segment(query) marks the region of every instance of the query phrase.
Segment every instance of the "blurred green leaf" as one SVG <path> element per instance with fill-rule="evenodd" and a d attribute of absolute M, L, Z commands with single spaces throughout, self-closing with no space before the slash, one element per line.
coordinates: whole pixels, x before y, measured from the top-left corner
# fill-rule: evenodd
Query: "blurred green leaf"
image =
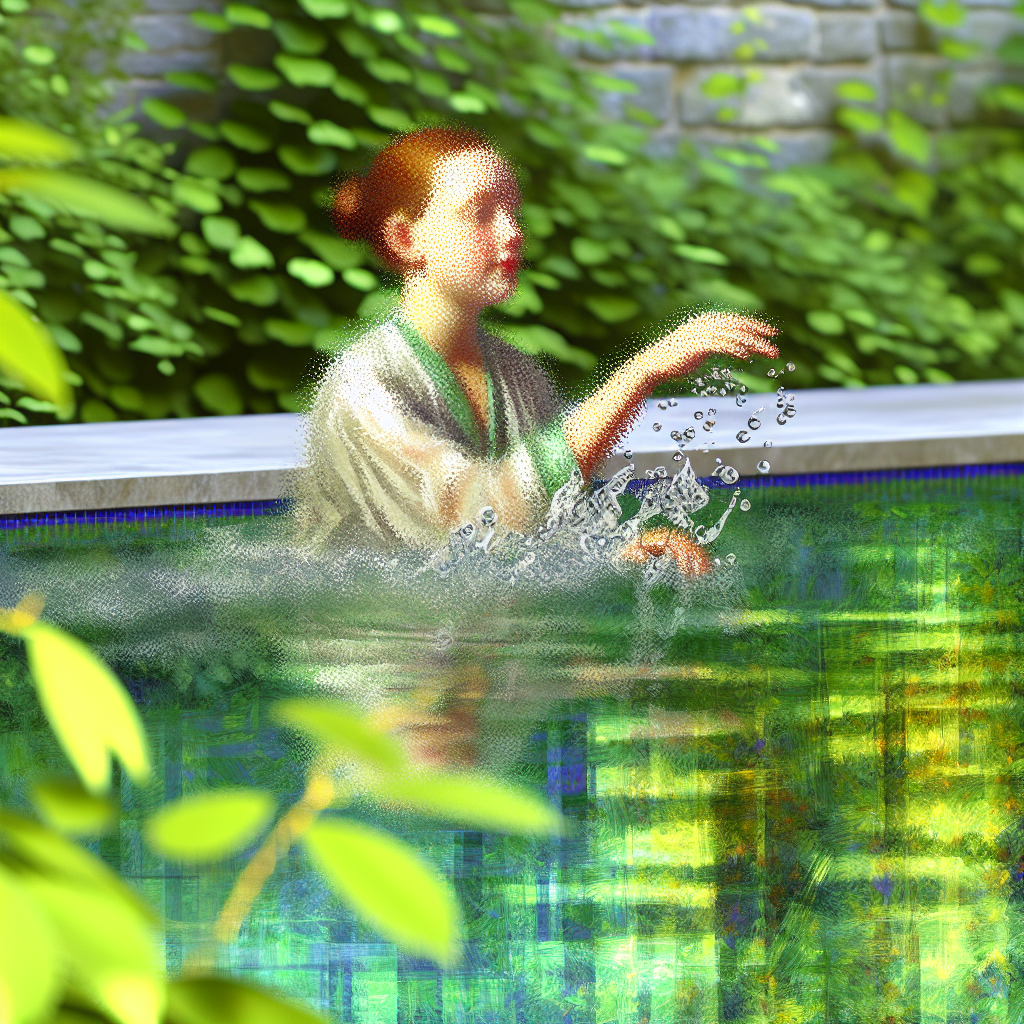
<path fill-rule="evenodd" d="M 287 234 L 297 234 L 305 229 L 307 225 L 306 213 L 299 207 L 289 203 L 274 203 L 258 200 L 251 200 L 248 205 L 251 210 L 257 215 L 264 227 L 273 232 Z"/>
<path fill-rule="evenodd" d="M 273 144 L 272 139 L 265 133 L 247 124 L 237 121 L 227 120 L 220 123 L 219 128 L 222 135 L 229 143 L 239 149 L 258 154 L 270 150 Z"/>
<path fill-rule="evenodd" d="M 856 108 L 842 107 L 837 110 L 836 117 L 838 123 L 849 130 L 858 133 L 869 133 L 879 131 L 883 125 L 882 117 L 875 111 Z"/>
<path fill-rule="evenodd" d="M 192 978 L 173 981 L 168 987 L 167 1013 L 164 1024 L 325 1024 L 323 1019 L 304 1007 L 286 1000 L 270 992 L 248 986 L 227 978 Z"/>
<path fill-rule="evenodd" d="M 846 325 L 844 319 L 837 313 L 826 310 L 811 310 L 806 313 L 805 317 L 808 324 L 811 328 L 820 334 L 831 336 L 843 335 L 846 331 Z"/>
<path fill-rule="evenodd" d="M 438 15 L 428 14 L 415 14 L 414 18 L 417 28 L 422 32 L 444 38 L 454 39 L 461 37 L 461 29 L 454 21 Z"/>
<path fill-rule="evenodd" d="M 267 12 L 256 6 L 236 2 L 227 4 L 224 10 L 224 15 L 228 21 L 234 24 L 247 27 L 261 29 L 269 29 L 272 24 L 272 18 Z"/>
<path fill-rule="evenodd" d="M 278 148 L 278 156 L 284 166 L 295 175 L 317 177 L 329 174 L 336 167 L 337 157 L 332 150 L 319 146 L 299 144 L 285 144 Z"/>
<path fill-rule="evenodd" d="M 93 793 L 105 792 L 110 786 L 111 755 L 118 757 L 129 776 L 138 783 L 144 782 L 151 772 L 147 742 L 138 712 L 124 688 L 108 667 L 81 641 L 46 622 L 36 621 L 19 633 L 26 643 L 29 666 L 41 705 L 54 733 L 86 788 Z"/>
<path fill-rule="evenodd" d="M 29 1024 L 48 1019 L 53 1012 L 58 998 L 62 965 L 52 923 L 45 911 L 13 872 L 0 862 L 0 1016 L 6 1024 Z"/>
<path fill-rule="evenodd" d="M 97 220 L 109 227 L 158 236 L 175 234 L 177 229 L 174 223 L 157 212 L 149 203 L 119 188 L 88 178 L 57 171 L 18 168 L 0 171 L 0 191 L 28 193 L 74 215 Z"/>
<path fill-rule="evenodd" d="M 234 219 L 226 216 L 204 216 L 200 222 L 201 231 L 206 242 L 215 249 L 230 251 L 237 245 L 241 237 L 241 225 Z"/>
<path fill-rule="evenodd" d="M 353 821 L 321 818 L 311 826 L 303 841 L 312 862 L 343 900 L 383 936 L 413 955 L 430 957 L 442 966 L 451 966 L 458 959 L 460 926 L 458 907 L 453 893 L 432 868 L 427 867 L 410 847 L 387 834 Z"/>
<path fill-rule="evenodd" d="M 919 163 L 927 163 L 931 154 L 931 142 L 929 134 L 925 128 L 907 115 L 897 110 L 889 110 L 887 117 L 888 136 L 894 148 L 900 153 Z"/>
<path fill-rule="evenodd" d="M 0 160 L 28 164 L 57 164 L 76 159 L 79 154 L 79 148 L 75 142 L 66 136 L 28 121 L 2 116 L 0 120 Z"/>
<path fill-rule="evenodd" d="M 959 26 L 964 20 L 966 12 L 959 0 L 922 0 L 917 9 L 919 16 L 926 22 L 939 28 L 949 28 Z"/>
<path fill-rule="evenodd" d="M 4 339 L 0 349 L 0 373 L 17 381 L 31 394 L 54 404 L 66 419 L 74 408 L 72 392 L 66 381 L 68 367 L 63 354 L 43 325 L 22 305 L 5 292 L 0 289 L 0 335 Z"/>
<path fill-rule="evenodd" d="M 279 53 L 274 57 L 274 64 L 291 85 L 299 87 L 307 86 L 325 88 L 331 85 L 336 75 L 336 71 L 334 65 L 325 60 Z"/>
<path fill-rule="evenodd" d="M 212 373 L 201 376 L 193 386 L 193 392 L 200 403 L 208 412 L 219 415 L 240 415 L 244 410 L 244 404 L 236 383 L 229 377 L 223 374 Z M 276 288 L 274 288 L 273 297 L 270 302 L 254 301 L 255 305 L 269 305 L 276 300 Z M 250 284 L 250 294 L 259 297 L 257 291 L 258 285 Z M 260 280 L 256 278 L 248 281 L 252 282 Z M 237 299 L 239 294 L 233 293 Z M 251 297 L 248 301 L 253 301 Z"/>
<path fill-rule="evenodd" d="M 375 798 L 386 804 L 398 806 L 477 829 L 523 835 L 554 835 L 563 831 L 565 822 L 561 815 L 545 801 L 525 790 L 500 783 L 480 773 L 450 773 L 411 772 L 374 779 L 372 791 Z"/>
<path fill-rule="evenodd" d="M 281 171 L 273 168 L 241 168 L 236 175 L 236 180 L 241 187 L 247 191 L 255 193 L 263 193 L 273 191 L 287 191 L 291 186 L 291 179 Z"/>
<path fill-rule="evenodd" d="M 245 270 L 269 268 L 274 268 L 275 262 L 272 252 L 256 238 L 250 235 L 244 235 L 238 241 L 230 252 L 230 261 L 234 267 Z"/>
<path fill-rule="evenodd" d="M 275 810 L 274 798 L 267 792 L 252 788 L 230 788 L 186 796 L 166 805 L 148 819 L 145 829 L 146 840 L 152 849 L 165 858 L 186 863 L 201 863 L 218 861 L 245 848 L 265 829 Z"/>
<path fill-rule="evenodd" d="M 294 257 L 287 261 L 286 268 L 288 274 L 311 288 L 321 288 L 328 287 L 334 283 L 336 276 L 333 269 L 321 261 L 304 257 Z M 351 274 L 355 271 L 345 271 L 344 274 Z"/>
<path fill-rule="evenodd" d="M 149 118 L 162 127 L 173 130 L 184 126 L 187 121 L 187 115 L 177 106 L 167 101 L 156 98 L 144 99 L 141 105 L 143 111 Z"/>
<path fill-rule="evenodd" d="M 719 251 L 710 247 L 693 245 L 682 243 L 673 246 L 672 251 L 678 256 L 691 261 L 706 264 L 721 266 L 729 265 L 729 260 L 727 256 Z"/>
<path fill-rule="evenodd" d="M 566 363 L 575 365 L 585 372 L 590 372 L 597 363 L 596 357 L 589 351 L 569 344 L 563 336 L 552 329 L 540 324 L 504 324 L 498 330 L 511 344 L 530 355 L 548 356 Z"/>
<path fill-rule="evenodd" d="M 635 300 L 625 296 L 611 294 L 587 296 L 584 303 L 589 311 L 600 320 L 609 323 L 619 323 L 634 317 L 641 309 L 640 304 Z"/>
<path fill-rule="evenodd" d="M 237 162 L 233 154 L 226 148 L 214 145 L 192 150 L 185 161 L 184 169 L 186 174 L 200 178 L 207 177 L 220 181 L 224 181 L 228 179 L 234 174 L 237 167 Z"/>
<path fill-rule="evenodd" d="M 42 818 L 52 827 L 64 833 L 72 835 L 92 836 L 101 834 L 108 830 L 115 818 L 115 809 L 109 800 L 101 798 L 85 790 L 81 785 L 69 780 L 56 779 L 37 783 L 32 788 L 32 799 Z"/>
<path fill-rule="evenodd" d="M 311 17 L 321 20 L 343 18 L 349 13 L 350 7 L 348 0 L 299 0 L 300 5 Z"/>
<path fill-rule="evenodd" d="M 310 125 L 307 129 L 307 138 L 315 144 L 351 150 L 357 148 L 357 140 L 351 131 L 330 121 L 324 120 L 319 120 Z"/>
<path fill-rule="evenodd" d="M 297 699 L 291 699 L 277 702 L 271 714 L 277 722 L 298 730 L 329 748 L 351 754 L 367 765 L 389 772 L 394 771 L 401 767 L 405 760 L 400 747 L 391 737 L 368 726 L 360 716 L 343 704 Z"/>
<path fill-rule="evenodd" d="M 359 266 L 364 260 L 364 253 L 359 244 L 336 236 L 314 231 L 305 231 L 298 236 L 322 261 L 335 270 L 342 271 Z"/>
<path fill-rule="evenodd" d="M 159 1024 L 166 996 L 160 953 L 150 924 L 132 903 L 112 898 L 111 892 L 32 874 L 21 876 L 25 888 L 45 911 L 53 925 L 61 950 L 60 958 L 65 966 L 69 994 L 73 1001 L 84 1001 L 119 1024 Z"/>
<path fill-rule="evenodd" d="M 279 86 L 281 82 L 280 76 L 268 69 L 255 66 L 233 63 L 227 65 L 225 72 L 230 80 L 239 88 L 243 90 L 260 92 L 273 90 Z"/>
<path fill-rule="evenodd" d="M 877 96 L 877 92 L 874 86 L 861 80 L 849 80 L 838 85 L 835 91 L 838 98 L 848 101 L 857 102 L 873 102 Z"/>

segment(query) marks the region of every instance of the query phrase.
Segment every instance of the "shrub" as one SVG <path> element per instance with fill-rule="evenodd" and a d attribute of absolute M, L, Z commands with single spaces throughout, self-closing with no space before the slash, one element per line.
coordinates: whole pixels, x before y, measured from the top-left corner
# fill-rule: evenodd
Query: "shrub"
<path fill-rule="evenodd" d="M 99 79 L 84 71 L 82 31 L 46 35 L 53 59 L 39 63 L 40 14 L 11 15 L 0 77 L 9 111 L 65 129 L 84 144 L 81 170 L 135 191 L 181 226 L 173 241 L 116 234 L 28 193 L 5 203 L 1 258 L 8 286 L 51 326 L 78 378 L 78 416 L 88 419 L 294 409 L 302 376 L 354 326 L 394 301 L 395 285 L 366 249 L 336 237 L 323 210 L 332 178 L 362 168 L 391 132 L 455 119 L 488 133 L 521 171 L 529 263 L 517 296 L 498 310 L 500 327 L 513 344 L 554 359 L 567 382 L 575 382 L 631 335 L 682 307 L 716 304 L 761 311 L 783 325 L 785 356 L 798 364 L 791 381 L 802 386 L 980 378 L 1024 373 L 1024 294 L 1020 286 L 1024 204 L 1024 143 L 1020 129 L 998 124 L 1020 106 L 1019 86 L 991 89 L 992 125 L 934 136 L 898 110 L 882 116 L 856 103 L 870 99 L 847 87 L 840 119 L 851 135 L 827 165 L 772 173 L 762 143 L 655 158 L 646 151 L 650 117 L 627 103 L 624 119 L 609 118 L 600 97 L 633 87 L 562 57 L 556 43 L 565 35 L 608 46 L 636 31 L 622 25 L 607 36 L 560 24 L 554 7 L 536 0 L 511 0 L 501 15 L 417 1 L 394 10 L 351 0 L 260 0 L 194 16 L 203 28 L 235 37 L 250 63 L 230 63 L 219 81 L 197 74 L 168 76 L 182 91 L 175 101 L 148 99 L 140 122 L 99 117 Z M 0 413 L 15 422 L 46 422 L 53 413 L 23 397 Z M 49 17 L 81 22 L 81 9 L 53 0 Z M 204 93 L 212 94 L 216 116 L 198 115 Z M 67 90 L 72 67 L 81 80 Z M 111 54 L 121 37 L 109 31 Z"/>

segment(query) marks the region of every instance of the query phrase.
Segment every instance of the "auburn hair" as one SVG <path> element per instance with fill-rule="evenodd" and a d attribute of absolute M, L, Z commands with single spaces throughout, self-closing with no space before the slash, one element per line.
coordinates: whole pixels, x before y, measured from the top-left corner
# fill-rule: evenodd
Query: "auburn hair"
<path fill-rule="evenodd" d="M 330 213 L 337 231 L 344 238 L 369 241 L 376 255 L 387 265 L 400 273 L 409 269 L 387 244 L 383 231 L 384 223 L 395 214 L 403 214 L 410 219 L 417 219 L 427 207 L 433 186 L 435 168 L 441 159 L 466 151 L 494 149 L 485 137 L 468 128 L 431 127 L 398 136 L 379 152 L 366 172 L 349 178 L 340 183 L 335 190 Z"/>

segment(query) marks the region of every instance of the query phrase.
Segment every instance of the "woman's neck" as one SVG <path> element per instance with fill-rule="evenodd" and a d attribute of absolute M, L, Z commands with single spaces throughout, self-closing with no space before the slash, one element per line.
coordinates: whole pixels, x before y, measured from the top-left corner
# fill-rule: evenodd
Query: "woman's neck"
<path fill-rule="evenodd" d="M 461 305 L 449 294 L 439 289 L 428 279 L 414 276 L 406 279 L 402 292 L 401 305 L 410 322 L 424 340 L 451 366 L 479 363 L 481 359 L 478 338 L 479 308 Z"/>

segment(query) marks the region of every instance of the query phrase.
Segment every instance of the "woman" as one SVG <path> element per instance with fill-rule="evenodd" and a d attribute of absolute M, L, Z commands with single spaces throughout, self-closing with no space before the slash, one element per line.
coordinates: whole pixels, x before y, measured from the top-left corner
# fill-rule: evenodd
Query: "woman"
<path fill-rule="evenodd" d="M 332 213 L 339 232 L 348 239 L 367 239 L 380 259 L 403 276 L 400 307 L 392 317 L 348 346 L 327 372 L 310 414 L 303 517 L 315 536 L 392 547 L 407 545 L 436 547 L 455 529 L 491 507 L 502 526 L 525 532 L 543 523 L 552 496 L 577 466 L 587 481 L 639 414 L 656 385 L 690 373 L 710 354 L 777 356 L 771 326 L 747 317 L 708 313 L 687 322 L 623 365 L 599 390 L 572 411 L 563 413 L 548 377 L 529 357 L 482 331 L 478 319 L 484 307 L 509 299 L 516 290 L 523 238 L 517 219 L 520 195 L 512 168 L 482 137 L 465 129 L 431 128 L 397 138 L 378 154 L 366 175 L 348 180 L 338 191 Z M 668 550 L 690 572 L 708 569 L 706 553 L 683 534 L 663 529 L 647 535 L 623 555 L 639 560 Z"/>

